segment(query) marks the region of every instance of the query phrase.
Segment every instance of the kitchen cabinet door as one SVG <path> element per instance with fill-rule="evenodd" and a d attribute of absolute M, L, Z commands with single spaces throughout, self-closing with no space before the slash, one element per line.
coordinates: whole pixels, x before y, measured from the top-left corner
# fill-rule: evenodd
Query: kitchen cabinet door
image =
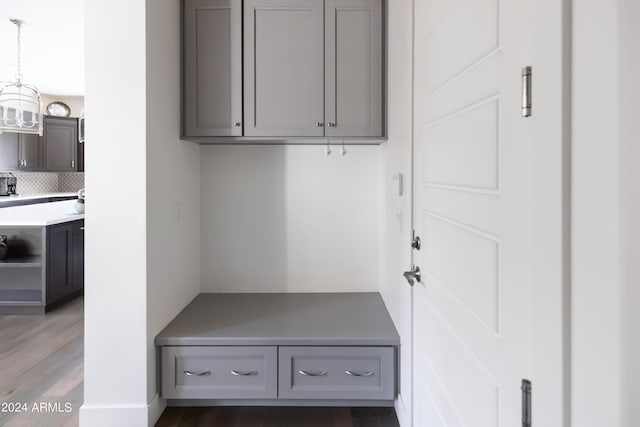
<path fill-rule="evenodd" d="M 324 136 L 324 43 L 323 36 L 324 0 L 244 0 L 244 136 L 274 136 L 291 137 Z"/>
<path fill-rule="evenodd" d="M 73 172 L 77 170 L 77 145 L 78 141 L 77 134 L 77 119 L 45 116 L 44 121 L 44 129 L 43 133 L 45 153 L 45 168 L 47 171 L 60 172 Z"/>
<path fill-rule="evenodd" d="M 325 0 L 325 115 L 327 123 L 324 134 L 328 137 L 371 136 L 382 136 L 382 123 L 383 119 L 382 102 L 383 85 L 382 74 L 383 62 L 382 58 L 383 46 L 382 11 L 381 0 Z"/>
<path fill-rule="evenodd" d="M 42 139 L 38 134 L 19 134 L 19 169 L 26 171 L 38 171 L 43 170 L 43 156 L 44 152 L 43 148 Z"/>
<path fill-rule="evenodd" d="M 73 243 L 72 234 L 73 227 L 71 223 L 66 223 L 47 227 L 47 243 L 46 260 L 47 264 L 46 303 L 47 305 L 65 297 L 73 291 L 72 274 L 73 263 L 72 250 Z"/>
<path fill-rule="evenodd" d="M 242 0 L 185 0 L 184 8 L 184 136 L 242 136 Z"/>
<path fill-rule="evenodd" d="M 10 132 L 5 132 L 0 135 L 0 171 L 18 169 L 19 162 L 18 145 L 19 134 Z"/>
<path fill-rule="evenodd" d="M 71 251 L 72 263 L 72 290 L 76 291 L 84 289 L 84 220 L 81 221 L 74 221 L 72 224 L 72 247 Z"/>

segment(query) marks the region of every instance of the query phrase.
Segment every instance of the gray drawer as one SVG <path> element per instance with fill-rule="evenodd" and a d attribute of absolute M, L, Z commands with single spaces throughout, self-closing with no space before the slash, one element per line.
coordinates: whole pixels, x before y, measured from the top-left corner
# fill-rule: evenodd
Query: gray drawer
<path fill-rule="evenodd" d="M 278 397 L 282 399 L 345 399 L 390 400 L 394 398 L 395 390 L 394 372 L 395 368 L 394 347 L 279 347 L 279 386 Z"/>
<path fill-rule="evenodd" d="M 162 369 L 162 397 L 169 399 L 185 398 L 200 399 L 277 398 L 277 347 L 194 347 L 178 346 L 176 347 L 162 347 L 161 359 Z"/>

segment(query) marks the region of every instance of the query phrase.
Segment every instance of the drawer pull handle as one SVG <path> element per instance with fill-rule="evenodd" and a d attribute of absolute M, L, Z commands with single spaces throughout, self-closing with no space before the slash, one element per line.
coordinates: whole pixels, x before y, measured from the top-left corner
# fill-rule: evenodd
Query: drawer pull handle
<path fill-rule="evenodd" d="M 198 376 L 200 377 L 205 376 L 209 376 L 211 375 L 211 371 L 205 371 L 200 373 L 196 373 L 189 371 L 185 370 L 184 373 L 187 376 Z"/>
<path fill-rule="evenodd" d="M 256 371 L 248 371 L 244 372 L 235 370 L 232 370 L 231 373 L 232 375 L 237 376 L 253 376 L 258 374 L 258 372 Z"/>
<path fill-rule="evenodd" d="M 374 375 L 374 373 L 373 371 L 369 371 L 365 373 L 360 374 L 349 370 L 347 370 L 344 372 L 348 375 L 358 377 L 368 377 Z"/>
<path fill-rule="evenodd" d="M 327 371 L 313 372 L 308 372 L 303 370 L 299 370 L 298 372 L 300 375 L 307 376 L 325 376 L 327 375 Z"/>

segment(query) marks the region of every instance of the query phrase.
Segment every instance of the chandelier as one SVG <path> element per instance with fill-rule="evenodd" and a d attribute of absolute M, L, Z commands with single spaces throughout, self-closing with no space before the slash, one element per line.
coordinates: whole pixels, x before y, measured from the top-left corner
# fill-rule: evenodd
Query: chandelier
<path fill-rule="evenodd" d="M 17 28 L 17 72 L 15 76 L 16 82 L 0 82 L 0 133 L 4 132 L 27 133 L 42 135 L 42 120 L 41 113 L 42 105 L 40 93 L 35 86 L 23 84 L 21 70 L 21 29 L 25 22 L 18 19 L 9 19 Z"/>

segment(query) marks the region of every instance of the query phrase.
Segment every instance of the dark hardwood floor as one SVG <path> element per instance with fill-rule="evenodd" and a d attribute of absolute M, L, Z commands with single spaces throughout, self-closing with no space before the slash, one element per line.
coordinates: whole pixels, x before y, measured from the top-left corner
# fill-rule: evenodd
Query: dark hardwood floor
<path fill-rule="evenodd" d="M 45 315 L 0 315 L 0 427 L 78 427 L 78 411 L 83 401 L 83 364 L 84 303 L 83 298 L 77 298 Z M 204 407 L 200 408 L 167 408 L 156 425 L 162 427 L 397 427 L 398 423 L 393 408 L 328 408 L 254 407 Z M 15 404 L 26 405 L 26 412 L 15 412 Z"/>
<path fill-rule="evenodd" d="M 83 400 L 83 298 L 79 297 L 45 315 L 0 315 L 0 426 L 11 427 L 41 426 L 54 427 L 60 426 L 69 427 L 78 426 L 78 412 Z M 16 412 L 18 403 L 21 410 L 27 409 L 23 412 Z"/>
<path fill-rule="evenodd" d="M 167 408 L 156 425 L 156 427 L 398 427 L 398 422 L 393 408 L 319 408 L 297 407 L 200 407 L 198 408 Z"/>

